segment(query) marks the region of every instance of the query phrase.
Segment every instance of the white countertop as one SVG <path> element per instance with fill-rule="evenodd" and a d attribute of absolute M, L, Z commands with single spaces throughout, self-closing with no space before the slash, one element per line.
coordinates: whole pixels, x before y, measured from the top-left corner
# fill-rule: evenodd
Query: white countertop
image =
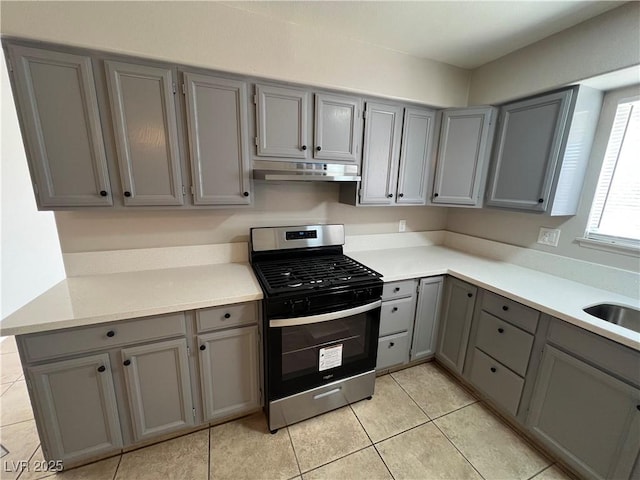
<path fill-rule="evenodd" d="M 349 256 L 380 273 L 386 282 L 406 279 L 448 274 L 514 300 L 538 310 L 640 351 L 640 334 L 625 328 L 596 318 L 582 311 L 584 307 L 602 303 L 620 304 L 640 308 L 639 300 L 530 269 L 499 261 L 476 256 L 439 246 L 429 246 L 366 251 L 349 252 Z"/>
<path fill-rule="evenodd" d="M 263 299 L 263 294 L 249 264 L 244 263 L 220 264 L 71 277 L 62 281 L 0 322 L 0 335 L 17 335 L 94 324 L 125 319 Z M 640 334 L 583 313 L 582 308 L 599 303 L 623 304 L 640 308 L 640 302 L 636 299 L 508 263 L 468 254 L 440 246 L 413 247 L 366 251 L 349 251 L 348 255 L 382 274 L 385 282 L 448 274 L 509 298 L 640 351 Z"/>

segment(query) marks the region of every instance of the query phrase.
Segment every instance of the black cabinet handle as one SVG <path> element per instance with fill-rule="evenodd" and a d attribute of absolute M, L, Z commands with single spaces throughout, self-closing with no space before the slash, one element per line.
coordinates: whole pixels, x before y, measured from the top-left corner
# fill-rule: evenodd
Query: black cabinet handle
<path fill-rule="evenodd" d="M 544 199 L 543 198 L 539 198 L 538 201 L 538 203 L 543 203 L 544 201 Z"/>
<path fill-rule="evenodd" d="M 105 366 L 102 366 L 98 367 L 97 371 L 101 373 L 103 373 L 106 369 L 106 367 Z"/>
<path fill-rule="evenodd" d="M 400 193 L 399 196 L 401 198 L 405 195 L 402 193 Z"/>
<path fill-rule="evenodd" d="M 502 334 L 503 332 L 504 334 L 504 329 L 502 328 L 498 328 L 498 332 Z"/>
<path fill-rule="evenodd" d="M 110 338 L 115 336 L 115 331 L 111 330 L 106 333 L 107 338 L 108 337 L 110 337 Z"/>
<path fill-rule="evenodd" d="M 490 368 L 491 372 L 495 373 L 497 371 L 495 367 L 492 367 Z"/>
<path fill-rule="evenodd" d="M 472 293 L 468 293 L 467 295 L 469 298 L 473 297 L 473 294 Z"/>
<path fill-rule="evenodd" d="M 303 151 L 306 150 L 307 150 L 307 146 L 306 145 L 302 145 L 301 148 Z"/>
<path fill-rule="evenodd" d="M 125 366 L 129 366 L 131 364 L 131 360 L 128 359 L 124 361 L 123 364 Z"/>
<path fill-rule="evenodd" d="M 637 405 L 637 408 L 640 412 L 640 405 Z"/>
<path fill-rule="evenodd" d="M 394 342 L 390 342 L 388 348 L 391 348 L 395 345 Z"/>
<path fill-rule="evenodd" d="M 509 307 L 505 305 L 503 307 L 502 305 L 502 310 L 504 311 L 508 311 L 509 309 Z"/>
<path fill-rule="evenodd" d="M 107 191 L 103 190 L 102 190 L 98 193 L 100 193 L 100 196 L 105 197 L 108 195 Z"/>
<path fill-rule="evenodd" d="M 393 196 L 393 194 L 388 194 L 387 196 L 388 198 L 392 198 Z"/>
<path fill-rule="evenodd" d="M 224 316 L 225 319 L 229 319 L 231 316 L 231 314 L 229 313 L 225 313 Z"/>
<path fill-rule="evenodd" d="M 438 193 L 434 193 L 434 198 L 439 196 L 439 194 Z"/>
<path fill-rule="evenodd" d="M 248 197 L 249 196 L 249 192 L 245 191 L 244 193 L 243 191 L 243 196 L 246 197 Z"/>
<path fill-rule="evenodd" d="M 205 346 L 204 344 L 200 346 L 199 349 L 202 351 L 206 350 L 206 344 Z"/>
<path fill-rule="evenodd" d="M 317 146 L 316 149 L 317 151 L 321 151 L 322 150 L 321 146 Z"/>
<path fill-rule="evenodd" d="M 394 293 L 396 293 L 400 291 L 400 288 L 399 287 L 395 287 L 394 289 Z"/>
<path fill-rule="evenodd" d="M 392 309 L 392 313 L 395 313 L 398 309 L 398 307 L 393 307 Z"/>
<path fill-rule="evenodd" d="M 124 193 L 125 198 L 126 197 L 131 197 L 132 194 L 130 193 L 132 192 L 126 191 Z"/>

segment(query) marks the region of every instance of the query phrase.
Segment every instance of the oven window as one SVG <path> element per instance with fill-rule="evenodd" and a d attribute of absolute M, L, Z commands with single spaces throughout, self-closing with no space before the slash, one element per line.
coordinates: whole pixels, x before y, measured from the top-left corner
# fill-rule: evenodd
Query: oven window
<path fill-rule="evenodd" d="M 367 315 L 358 315 L 336 320 L 312 324 L 282 328 L 281 335 L 282 346 L 281 371 L 283 382 L 319 371 L 319 358 L 321 349 L 338 345 L 342 346 L 340 366 L 365 358 L 368 354 Z"/>

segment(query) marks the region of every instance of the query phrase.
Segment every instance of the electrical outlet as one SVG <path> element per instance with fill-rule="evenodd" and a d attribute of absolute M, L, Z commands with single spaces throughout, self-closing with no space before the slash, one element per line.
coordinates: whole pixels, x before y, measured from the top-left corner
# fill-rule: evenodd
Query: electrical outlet
<path fill-rule="evenodd" d="M 399 232 L 405 232 L 406 228 L 406 220 L 400 220 L 399 223 L 399 227 L 398 225 Z"/>
<path fill-rule="evenodd" d="M 541 227 L 539 233 L 537 243 L 550 246 L 557 247 L 559 241 L 561 230 L 559 229 L 553 229 Z"/>

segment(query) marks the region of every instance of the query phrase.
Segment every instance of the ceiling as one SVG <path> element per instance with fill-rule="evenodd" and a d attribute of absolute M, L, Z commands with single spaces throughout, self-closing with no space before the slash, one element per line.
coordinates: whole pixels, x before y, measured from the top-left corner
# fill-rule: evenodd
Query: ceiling
<path fill-rule="evenodd" d="M 620 1 L 478 1 L 238 1 L 222 2 L 227 6 L 336 35 L 405 53 L 417 57 L 435 60 L 467 69 L 472 69 L 625 3 Z"/>

